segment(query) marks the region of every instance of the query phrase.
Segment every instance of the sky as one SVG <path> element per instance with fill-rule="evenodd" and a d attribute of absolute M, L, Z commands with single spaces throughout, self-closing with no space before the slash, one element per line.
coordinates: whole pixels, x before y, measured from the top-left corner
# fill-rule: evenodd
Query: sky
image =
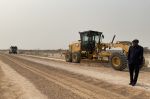
<path fill-rule="evenodd" d="M 141 45 L 145 47 L 150 47 L 150 0 L 0 0 L 0 49 L 8 49 L 12 45 L 17 45 L 21 49 L 60 49 L 58 48 L 67 49 L 70 42 L 76 41 L 80 39 L 79 32 L 90 30 L 93 30 L 103 32 L 105 37 L 103 41 L 107 43 L 111 42 L 114 34 L 117 35 L 115 41 L 123 40 L 122 41 L 127 40 L 131 41 L 134 39 L 139 39 Z"/>

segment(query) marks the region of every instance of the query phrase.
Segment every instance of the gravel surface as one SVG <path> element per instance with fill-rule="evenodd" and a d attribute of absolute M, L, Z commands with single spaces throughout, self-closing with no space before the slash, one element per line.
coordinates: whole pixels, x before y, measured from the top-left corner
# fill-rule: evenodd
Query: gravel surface
<path fill-rule="evenodd" d="M 0 83 L 0 90 L 1 96 L 0 94 L 0 99 L 48 99 L 45 95 L 41 94 L 34 86 L 32 83 L 31 83 L 25 78 L 19 74 L 11 68 L 6 64 L 1 61 L 0 62 L 1 73 L 0 76 L 1 76 L 0 79 L 1 80 Z"/>
<path fill-rule="evenodd" d="M 128 71 L 120 72 L 121 71 L 116 71 L 109 67 L 108 68 L 104 66 L 99 67 L 99 64 L 98 66 L 96 65 L 101 63 L 94 63 L 86 64 L 88 63 L 75 64 L 67 63 L 59 60 L 55 61 L 44 59 L 30 57 L 11 55 L 2 54 L 1 56 L 0 54 L 0 59 L 4 64 L 2 64 L 4 66 L 3 69 L 6 69 L 4 65 L 5 64 L 7 64 L 6 68 L 7 67 L 12 68 L 19 74 L 16 75 L 20 75 L 25 78 L 26 81 L 31 83 L 33 87 L 29 88 L 29 90 L 37 89 L 39 93 L 43 96 L 47 96 L 48 99 L 149 99 L 150 95 L 149 86 L 150 82 L 147 78 L 150 73 L 148 72 L 142 71 L 140 76 L 140 80 L 137 86 L 136 87 L 132 87 L 128 85 Z M 22 86 L 24 87 L 25 85 L 23 82 Z M 11 71 L 7 71 L 8 74 Z M 22 89 L 24 88 L 20 87 L 18 87 Z M 19 79 L 18 82 L 20 82 Z"/>
<path fill-rule="evenodd" d="M 49 58 L 47 59 L 42 57 L 42 59 L 37 57 L 20 56 L 16 56 L 27 60 L 33 61 L 38 63 L 47 65 L 48 66 L 65 70 L 79 74 L 91 77 L 98 79 L 105 80 L 106 82 L 110 82 L 114 84 L 118 84 L 123 85 L 129 87 L 128 85 L 129 81 L 129 75 L 128 70 L 123 71 L 119 71 L 113 70 L 109 65 L 108 67 L 108 63 L 94 63 L 96 62 L 91 63 L 83 62 L 81 64 L 67 63 L 62 61 L 58 61 L 56 58 L 56 61 L 52 61 L 55 59 Z M 149 77 L 150 73 L 150 68 L 145 68 L 140 72 L 139 79 L 138 83 L 136 87 L 136 88 L 145 90 L 150 91 L 150 81 Z M 57 61 L 57 65 L 56 63 Z"/>

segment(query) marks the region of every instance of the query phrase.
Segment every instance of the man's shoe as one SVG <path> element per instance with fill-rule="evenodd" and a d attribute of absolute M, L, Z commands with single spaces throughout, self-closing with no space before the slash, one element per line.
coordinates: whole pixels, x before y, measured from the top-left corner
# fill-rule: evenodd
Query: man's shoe
<path fill-rule="evenodd" d="M 133 86 L 135 86 L 137 84 L 133 82 L 132 85 Z"/>
<path fill-rule="evenodd" d="M 131 81 L 129 84 L 130 85 L 132 85 Z"/>

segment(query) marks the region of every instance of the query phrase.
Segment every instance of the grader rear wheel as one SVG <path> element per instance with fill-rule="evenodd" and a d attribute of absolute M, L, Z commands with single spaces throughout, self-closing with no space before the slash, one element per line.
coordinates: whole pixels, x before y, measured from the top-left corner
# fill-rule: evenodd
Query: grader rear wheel
<path fill-rule="evenodd" d="M 112 54 L 110 58 L 110 62 L 112 66 L 114 69 L 122 71 L 123 70 L 127 67 L 127 58 L 123 53 L 119 52 L 116 52 L 112 53 Z"/>

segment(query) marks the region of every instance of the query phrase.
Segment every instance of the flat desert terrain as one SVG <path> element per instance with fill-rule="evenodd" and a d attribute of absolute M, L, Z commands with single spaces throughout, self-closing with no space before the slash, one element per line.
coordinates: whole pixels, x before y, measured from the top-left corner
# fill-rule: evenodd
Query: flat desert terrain
<path fill-rule="evenodd" d="M 1 53 L 0 56 L 0 99 L 150 99 L 150 72 L 150 65 L 149 67 L 150 56 L 146 54 L 146 61 L 147 67 L 144 67 L 140 72 L 139 79 L 137 85 L 133 87 L 129 85 L 129 76 L 128 69 L 121 71 L 117 71 L 112 68 L 108 63 L 95 62 L 83 60 L 80 64 L 73 63 L 69 63 L 65 62 L 63 54 L 52 54 L 54 55 L 49 54 L 47 58 L 41 55 L 28 55 L 24 54 L 10 55 L 5 53 Z"/>

